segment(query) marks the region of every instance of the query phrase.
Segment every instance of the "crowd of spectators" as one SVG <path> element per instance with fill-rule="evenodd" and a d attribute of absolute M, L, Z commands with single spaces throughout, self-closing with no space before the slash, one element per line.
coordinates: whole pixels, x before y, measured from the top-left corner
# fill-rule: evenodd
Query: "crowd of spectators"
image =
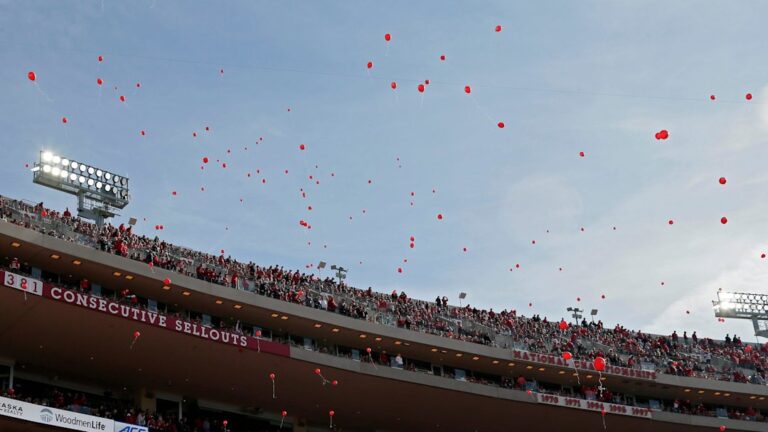
<path fill-rule="evenodd" d="M 132 226 L 106 224 L 101 227 L 74 216 L 67 210 L 63 212 L 47 209 L 41 204 L 30 204 L 0 196 L 0 215 L 6 221 L 62 239 L 97 248 L 105 252 L 144 262 L 153 268 L 162 268 L 213 283 L 351 317 L 486 345 L 559 355 L 568 350 L 575 358 L 590 360 L 598 356 L 606 357 L 612 365 L 653 370 L 662 373 L 766 385 L 768 369 L 768 344 L 760 345 L 746 344 L 736 337 L 720 341 L 684 334 L 682 339 L 675 333 L 668 336 L 653 335 L 627 329 L 619 325 L 606 329 L 602 322 L 580 323 L 561 330 L 557 323 L 538 316 L 527 318 L 517 314 L 516 310 L 484 310 L 469 306 L 459 307 L 449 305 L 446 296 L 431 302 L 411 298 L 405 292 L 379 293 L 371 289 L 358 289 L 341 282 L 275 266 L 261 266 L 251 262 L 240 262 L 228 256 L 210 254 L 174 245 L 155 237 L 134 234 Z"/>

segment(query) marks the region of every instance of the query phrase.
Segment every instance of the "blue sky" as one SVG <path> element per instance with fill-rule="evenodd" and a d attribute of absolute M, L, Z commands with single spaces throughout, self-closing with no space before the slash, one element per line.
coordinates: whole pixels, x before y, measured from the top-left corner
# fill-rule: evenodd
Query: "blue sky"
<path fill-rule="evenodd" d="M 220 249 L 240 259 L 295 268 L 322 261 L 347 267 L 352 285 L 388 292 L 395 288 L 425 299 L 467 291 L 470 304 L 561 318 L 569 305 L 596 309 L 606 323 L 662 333 L 687 330 L 718 337 L 735 332 L 751 341 L 750 323 L 716 322 L 710 305 L 718 288 L 766 293 L 768 238 L 768 175 L 765 170 L 768 118 L 764 18 L 768 7 L 764 2 L 635 1 L 445 2 L 152 1 L 0 1 L 0 125 L 3 131 L 2 193 L 59 207 L 74 206 L 74 198 L 33 185 L 24 164 L 33 162 L 43 148 L 129 176 L 133 200 L 118 220 L 139 217 L 138 231 L 154 236 L 156 224 L 164 224 L 163 239 L 217 254 Z M 671 133 L 667 141 L 653 139 L 661 128 Z M 30 69 L 37 73 L 36 85 L 25 78 Z M 416 85 L 431 80 L 423 95 Z"/>

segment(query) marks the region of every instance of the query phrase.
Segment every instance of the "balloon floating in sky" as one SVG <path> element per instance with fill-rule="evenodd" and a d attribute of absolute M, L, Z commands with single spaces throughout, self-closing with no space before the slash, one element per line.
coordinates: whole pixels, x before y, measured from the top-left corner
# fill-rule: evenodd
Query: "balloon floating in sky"
<path fill-rule="evenodd" d="M 438 220 L 442 220 L 443 219 L 443 215 L 442 214 L 438 214 L 437 217 Z"/>
<path fill-rule="evenodd" d="M 721 217 L 720 221 L 722 225 L 723 224 L 727 224 L 728 222 L 728 221 L 727 217 Z"/>
<path fill-rule="evenodd" d="M 203 163 L 207 164 L 209 162 L 209 158 L 207 157 L 203 157 L 202 162 L 203 160 Z"/>
<path fill-rule="evenodd" d="M 306 147 L 305 144 L 300 144 L 299 148 L 301 149 L 299 150 L 305 150 Z"/>
<path fill-rule="evenodd" d="M 745 96 L 746 100 L 752 100 L 752 95 L 751 93 L 747 93 Z"/>
<path fill-rule="evenodd" d="M 419 84 L 417 88 L 419 92 L 423 93 L 425 89 L 425 85 L 423 84 Z"/>
<path fill-rule="evenodd" d="M 29 71 L 31 72 L 28 72 L 27 76 L 30 81 L 36 81 L 36 73 L 33 71 Z"/>
<path fill-rule="evenodd" d="M 502 30 L 502 26 L 500 25 L 496 25 L 495 28 L 495 32 L 501 32 Z"/>
<path fill-rule="evenodd" d="M 394 80 L 392 83 L 391 81 L 391 87 L 393 90 L 397 88 L 397 84 Z"/>
<path fill-rule="evenodd" d="M 370 60 L 367 64 L 367 68 L 370 69 L 372 69 L 373 65 L 373 62 L 371 61 Z"/>
<path fill-rule="evenodd" d="M 655 138 L 658 140 L 666 140 L 669 136 L 669 134 L 667 130 L 663 129 L 655 134 Z"/>
<path fill-rule="evenodd" d="M 468 85 L 464 87 L 464 90 L 466 94 L 470 94 L 471 92 L 471 87 Z"/>
<path fill-rule="evenodd" d="M 505 127 L 505 123 L 503 122 L 498 122 L 497 124 L 498 128 L 503 129 Z"/>
<path fill-rule="evenodd" d="M 606 361 L 603 357 L 596 357 L 593 362 L 593 365 L 595 369 L 599 372 L 605 371 Z"/>
<path fill-rule="evenodd" d="M 63 124 L 67 124 L 68 122 L 68 121 L 67 117 L 62 117 L 62 122 Z"/>
<path fill-rule="evenodd" d="M 710 100 L 714 101 L 715 99 L 716 101 L 716 97 L 713 93 L 711 96 L 710 94 Z"/>
<path fill-rule="evenodd" d="M 445 61 L 446 60 L 446 56 L 445 55 L 441 55 L 440 58 L 441 61 Z"/>
<path fill-rule="evenodd" d="M 579 151 L 579 156 L 581 157 L 585 157 L 585 152 L 581 151 L 580 153 Z"/>
<path fill-rule="evenodd" d="M 101 55 L 100 54 L 97 58 L 98 62 L 103 62 L 103 56 Z"/>
<path fill-rule="evenodd" d="M 103 85 L 103 81 L 104 82 L 101 78 L 97 78 L 97 80 L 96 81 L 99 86 Z"/>
<path fill-rule="evenodd" d="M 719 178 L 719 182 L 721 185 L 725 185 L 727 182 L 726 178 L 725 177 L 721 177 Z"/>
<path fill-rule="evenodd" d="M 125 102 L 126 100 L 125 96 L 123 95 L 122 94 L 119 98 L 119 99 L 121 102 Z"/>
<path fill-rule="evenodd" d="M 391 35 L 390 33 L 386 33 L 384 36 L 385 41 L 389 42 L 391 39 Z"/>

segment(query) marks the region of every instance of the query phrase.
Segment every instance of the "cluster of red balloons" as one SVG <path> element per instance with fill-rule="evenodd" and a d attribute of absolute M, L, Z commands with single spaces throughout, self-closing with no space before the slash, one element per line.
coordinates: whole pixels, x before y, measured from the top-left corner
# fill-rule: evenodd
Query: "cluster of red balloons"
<path fill-rule="evenodd" d="M 666 129 L 662 129 L 662 130 L 658 132 L 655 134 L 655 138 L 658 140 L 664 140 L 668 139 L 669 135 L 669 133 Z"/>

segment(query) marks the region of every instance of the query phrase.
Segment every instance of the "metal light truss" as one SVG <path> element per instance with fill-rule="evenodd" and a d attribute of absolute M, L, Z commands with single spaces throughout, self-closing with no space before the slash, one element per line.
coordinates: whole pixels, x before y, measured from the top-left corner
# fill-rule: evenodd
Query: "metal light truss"
<path fill-rule="evenodd" d="M 716 317 L 743 319 L 748 319 L 752 321 L 757 336 L 768 337 L 768 326 L 765 325 L 768 320 L 768 294 L 746 293 L 717 291 L 718 300 L 713 302 L 713 307 Z"/>
<path fill-rule="evenodd" d="M 120 209 L 124 208 L 129 202 L 128 178 L 109 171 L 94 167 L 88 164 L 57 155 L 46 151 L 41 151 L 39 161 L 33 166 L 33 182 L 46 186 L 90 200 Z"/>

